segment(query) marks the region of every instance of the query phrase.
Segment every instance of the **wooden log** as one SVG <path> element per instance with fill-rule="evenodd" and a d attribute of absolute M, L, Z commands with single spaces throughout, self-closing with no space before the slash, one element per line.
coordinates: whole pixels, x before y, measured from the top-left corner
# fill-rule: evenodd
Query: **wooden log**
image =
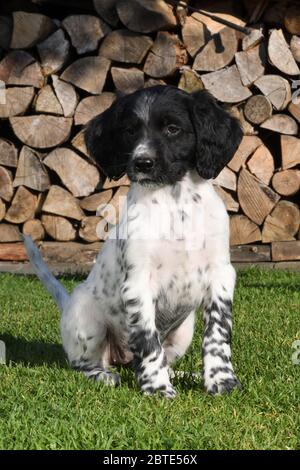
<path fill-rule="evenodd" d="M 205 87 L 204 86 L 200 77 L 197 73 L 197 72 L 191 69 L 183 69 L 182 71 L 181 69 L 181 74 L 179 82 L 178 87 L 179 88 L 189 93 L 192 93 L 203 89 Z"/>
<path fill-rule="evenodd" d="M 222 171 L 219 174 L 213 181 L 213 183 L 224 188 L 234 191 L 236 191 L 237 177 L 235 173 L 227 167 L 224 167 Z"/>
<path fill-rule="evenodd" d="M 22 240 L 20 232 L 18 226 L 10 224 L 2 223 L 0 225 L 0 243 L 17 242 L 21 241 Z"/>
<path fill-rule="evenodd" d="M 5 204 L 2 200 L 1 198 L 0 201 L 0 221 L 3 220 L 4 217 L 6 212 L 6 208 Z"/>
<path fill-rule="evenodd" d="M 72 219 L 76 220 L 80 220 L 84 217 L 84 213 L 80 207 L 78 200 L 73 197 L 68 191 L 56 185 L 52 185 L 49 191 L 45 201 L 42 208 L 42 212 L 47 212 L 51 214 L 58 215 Z"/>
<path fill-rule="evenodd" d="M 247 217 L 243 215 L 234 215 L 230 217 L 230 246 L 236 245 L 240 245 L 252 243 L 261 240 L 261 233 L 259 227 Z"/>
<path fill-rule="evenodd" d="M 202 81 L 206 89 L 212 93 L 219 101 L 231 103 L 235 103 L 243 101 L 250 97 L 252 94 L 250 90 L 242 84 L 240 76 L 237 67 L 234 65 L 225 69 L 214 72 L 208 73 L 201 76 Z"/>
<path fill-rule="evenodd" d="M 42 224 L 44 229 L 48 235 L 57 241 L 71 241 L 75 240 L 76 236 L 76 231 L 71 222 L 64 217 L 47 214 L 42 214 Z"/>
<path fill-rule="evenodd" d="M 227 211 L 232 212 L 238 212 L 239 208 L 239 204 L 238 203 L 234 198 L 231 193 L 230 193 L 219 186 L 215 185 L 214 188 L 218 195 L 220 196 L 224 203 Z"/>
<path fill-rule="evenodd" d="M 40 246 L 41 255 L 47 264 L 56 263 L 60 263 L 64 264 L 70 263 L 74 264 L 78 266 L 89 264 L 93 264 L 101 248 L 102 244 L 98 242 L 90 244 L 86 244 L 74 242 L 42 242 Z"/>
<path fill-rule="evenodd" d="M 299 124 L 300 122 L 300 101 L 296 100 L 298 101 L 295 103 L 291 102 L 288 106 L 288 110 L 297 121 Z"/>
<path fill-rule="evenodd" d="M 37 241 L 43 240 L 45 237 L 45 231 L 41 221 L 38 219 L 32 219 L 27 221 L 26 221 L 23 226 L 22 232 L 26 235 L 31 236 L 32 240 Z"/>
<path fill-rule="evenodd" d="M 292 34 L 295 34 L 300 35 L 300 9 L 299 5 L 295 4 L 290 6 L 289 7 L 286 12 L 284 19 L 284 25 L 288 32 Z"/>
<path fill-rule="evenodd" d="M 5 220 L 12 223 L 19 224 L 24 222 L 30 219 L 34 218 L 35 213 L 37 206 L 37 196 L 30 191 L 26 187 L 20 186 L 17 190 L 12 200 L 11 204 L 6 213 Z"/>
<path fill-rule="evenodd" d="M 261 124 L 272 116 L 272 104 L 266 96 L 262 95 L 254 95 L 248 99 L 244 108 L 244 114 L 247 120 L 254 124 Z"/>
<path fill-rule="evenodd" d="M 70 134 L 73 119 L 69 118 L 52 116 L 40 114 L 40 115 L 17 117 L 13 117 L 9 119 L 12 129 L 21 142 L 29 146 L 36 148 L 51 148 L 60 145 L 68 139 Z"/>
<path fill-rule="evenodd" d="M 268 47 L 268 53 L 270 62 L 278 69 L 282 72 L 287 75 L 299 75 L 300 71 L 298 66 L 294 58 L 284 37 L 283 33 L 281 29 L 278 30 L 274 29 L 270 34 L 269 38 Z"/>
<path fill-rule="evenodd" d="M 78 102 L 78 96 L 75 89 L 72 85 L 61 80 L 55 75 L 52 75 L 53 87 L 57 98 L 62 108 L 65 117 L 71 117 L 74 115 Z"/>
<path fill-rule="evenodd" d="M 187 63 L 188 57 L 186 51 L 176 35 L 165 32 L 158 32 L 155 42 L 147 57 L 144 67 L 144 72 L 148 75 L 155 78 L 163 78 L 171 75 L 179 68 Z"/>
<path fill-rule="evenodd" d="M 236 64 L 241 77 L 242 84 L 245 86 L 249 86 L 253 84 L 258 78 L 264 75 L 267 58 L 266 50 L 264 44 L 262 43 L 246 51 L 237 52 L 235 55 Z"/>
<path fill-rule="evenodd" d="M 75 125 L 84 125 L 94 117 L 97 115 L 102 113 L 111 106 L 111 105 L 117 96 L 113 93 L 108 92 L 104 92 L 100 95 L 94 96 L 90 96 L 82 100 L 77 107 L 75 112 L 74 121 Z"/>
<path fill-rule="evenodd" d="M 128 94 L 132 93 L 144 87 L 144 72 L 134 67 L 127 69 L 116 67 L 112 67 L 111 72 L 114 84 L 117 90 L 123 93 Z"/>
<path fill-rule="evenodd" d="M 58 72 L 64 66 L 67 61 L 69 57 L 70 51 L 70 43 L 66 38 L 63 29 L 58 29 L 45 40 L 37 45 L 38 52 L 41 60 L 42 69 L 44 75 L 49 75 Z"/>
<path fill-rule="evenodd" d="M 35 211 L 36 218 L 40 218 L 42 213 L 42 208 L 46 198 L 47 194 L 47 192 L 42 192 L 37 195 L 38 200 L 37 203 L 36 213 Z"/>
<path fill-rule="evenodd" d="M 18 243 L 14 242 L 15 243 L 6 243 L 0 244 L 0 260 L 3 261 L 24 261 L 28 260 L 27 254 L 24 246 L 22 242 Z"/>
<path fill-rule="evenodd" d="M 232 246 L 230 250 L 231 258 L 231 262 L 236 263 L 253 263 L 253 264 L 261 262 L 269 262 L 271 259 L 271 251 L 269 245 L 242 245 L 240 246 Z"/>
<path fill-rule="evenodd" d="M 140 64 L 144 59 L 149 50 L 153 45 L 153 41 L 149 36 L 143 35 L 123 29 L 113 31 L 105 37 L 100 46 L 99 55 L 112 61 L 121 62 L 132 64 Z"/>
<path fill-rule="evenodd" d="M 227 108 L 231 115 L 232 115 L 238 119 L 242 128 L 243 134 L 245 136 L 253 136 L 258 134 L 258 132 L 249 121 L 245 118 L 244 113 L 244 105 L 239 105 L 234 105 L 230 107 Z"/>
<path fill-rule="evenodd" d="M 96 215 L 104 218 L 106 222 L 114 226 L 118 221 L 123 208 L 126 197 L 130 187 L 124 186 L 120 186 L 109 203 L 102 206 L 98 207 Z"/>
<path fill-rule="evenodd" d="M 102 187 L 102 189 L 108 189 L 115 188 L 121 186 L 128 186 L 131 184 L 127 175 L 124 175 L 123 177 L 117 180 L 111 180 L 108 178 L 106 178 Z"/>
<path fill-rule="evenodd" d="M 295 204 L 289 201 L 279 201 L 271 213 L 267 217 L 265 220 L 262 232 L 262 242 L 267 243 L 275 241 L 282 241 L 293 240 L 297 233 L 299 229 L 300 225 L 300 213 L 298 205 Z"/>
<path fill-rule="evenodd" d="M 245 26 L 245 21 L 239 17 L 236 13 L 236 11 L 233 7 L 233 3 L 226 1 L 211 2 L 211 0 L 204 1 L 202 0 L 200 8 L 208 13 L 213 14 L 220 18 L 224 19 L 236 25 L 241 26 Z M 224 25 L 200 13 L 196 12 L 191 15 L 204 24 L 210 35 L 218 34 L 224 27 Z"/>
<path fill-rule="evenodd" d="M 12 18 L 9 16 L 0 16 L 0 48 L 7 49 L 9 49 L 12 34 L 13 24 Z"/>
<path fill-rule="evenodd" d="M 237 188 L 238 200 L 243 211 L 252 221 L 259 225 L 261 225 L 265 219 L 276 205 L 280 198 L 274 191 L 262 182 L 252 175 L 246 169 L 242 169 L 239 176 Z"/>
<path fill-rule="evenodd" d="M 56 26 L 52 19 L 47 16 L 37 13 L 30 13 L 23 11 L 13 11 L 13 29 L 10 47 L 12 49 L 26 49 L 34 47 L 39 42 L 46 38 L 51 33 L 56 29 Z"/>
<path fill-rule="evenodd" d="M 26 146 L 23 146 L 21 150 L 16 173 L 15 178 L 13 183 L 13 187 L 25 186 L 36 191 L 43 192 L 50 188 L 50 180 L 47 172 L 42 162 L 42 156 L 37 152 Z"/>
<path fill-rule="evenodd" d="M 10 167 L 15 167 L 17 166 L 18 152 L 14 144 L 7 140 L 2 138 L 0 138 L 0 165 L 2 165 Z"/>
<path fill-rule="evenodd" d="M 300 170 L 293 170 L 289 169 L 287 170 L 279 171 L 273 176 L 272 181 L 272 186 L 280 195 L 285 196 L 290 196 L 298 193 L 300 186 Z"/>
<path fill-rule="evenodd" d="M 242 47 L 243 51 L 246 51 L 256 46 L 261 43 L 264 38 L 262 27 L 256 27 L 258 28 L 253 28 L 250 33 L 250 34 L 244 36 L 242 40 Z"/>
<path fill-rule="evenodd" d="M 288 116 L 284 114 L 276 114 L 271 117 L 265 121 L 260 125 L 261 128 L 268 129 L 274 132 L 290 135 L 296 135 L 298 132 L 298 126 L 295 120 L 289 116 Z"/>
<path fill-rule="evenodd" d="M 119 19 L 116 9 L 116 6 L 117 0 L 93 0 L 94 7 L 96 11 L 99 15 L 102 18 L 109 24 L 113 26 L 117 26 Z"/>
<path fill-rule="evenodd" d="M 61 75 L 61 79 L 70 83 L 81 89 L 82 89 L 92 94 L 101 94 L 110 66 L 110 61 L 103 57 L 90 57 L 81 58 L 72 63 Z"/>
<path fill-rule="evenodd" d="M 75 197 L 87 196 L 94 192 L 100 180 L 99 172 L 96 167 L 79 156 L 73 151 L 67 148 L 58 148 L 49 153 L 48 155 L 43 161 L 43 163 L 57 174 L 63 183 Z"/>
<path fill-rule="evenodd" d="M 253 155 L 247 163 L 247 165 L 251 173 L 268 186 L 275 170 L 274 161 L 273 157 L 271 153 L 265 145 L 261 145 L 261 146 L 257 148 Z"/>
<path fill-rule="evenodd" d="M 107 24 L 97 17 L 92 15 L 75 15 L 75 14 L 66 17 L 62 22 L 62 25 L 71 39 L 71 43 L 76 50 L 78 54 L 83 54 L 94 51 L 98 48 L 100 40 L 111 31 Z"/>
<path fill-rule="evenodd" d="M 169 29 L 176 26 L 176 19 L 172 7 L 162 0 L 149 0 L 146 2 L 143 0 L 117 0 L 116 6 L 118 15 L 122 23 L 130 30 L 141 33 L 148 33 L 164 29 Z"/>
<path fill-rule="evenodd" d="M 12 51 L 5 56 L 0 63 L 0 79 L 7 85 L 11 85 L 32 86 L 36 88 L 42 88 L 44 81 L 44 77 L 42 73 L 40 65 L 35 60 L 28 52 L 22 51 Z"/>
<path fill-rule="evenodd" d="M 162 80 L 158 79 L 148 78 L 145 82 L 144 88 L 146 88 L 159 85 L 166 85 L 166 82 Z"/>
<path fill-rule="evenodd" d="M 102 219 L 100 217 L 92 216 L 88 216 L 90 217 L 85 217 L 81 222 L 81 226 L 79 230 L 79 234 L 80 238 L 81 238 L 87 242 L 94 242 L 105 239 L 105 233 L 107 234 L 108 233 L 103 230 L 97 230 L 99 223 Z"/>
<path fill-rule="evenodd" d="M 23 115 L 26 112 L 32 101 L 34 96 L 34 87 L 12 87 L 6 89 L 5 94 L 5 104 L 0 104 L 0 118 L 6 118 L 19 115 Z"/>
<path fill-rule="evenodd" d="M 290 85 L 288 81 L 282 77 L 278 75 L 265 75 L 255 80 L 254 84 L 270 101 L 276 110 L 282 110 L 286 108 L 291 99 L 291 89 Z"/>
<path fill-rule="evenodd" d="M 84 155 L 91 161 L 93 161 L 89 154 L 87 149 L 86 147 L 84 133 L 85 133 L 85 129 L 83 129 L 75 135 L 76 136 L 72 139 L 71 144 L 74 148 Z"/>
<path fill-rule="evenodd" d="M 35 103 L 35 109 L 37 113 L 53 114 L 58 115 L 63 115 L 63 111 L 61 105 L 58 100 L 50 84 L 42 88 L 37 96 Z"/>
<path fill-rule="evenodd" d="M 190 56 L 194 58 L 198 51 L 206 44 L 207 41 L 204 24 L 192 15 L 187 17 L 185 21 L 184 25 L 182 29 L 182 35 L 183 41 L 185 45 Z"/>
<path fill-rule="evenodd" d="M 272 260 L 275 261 L 299 260 L 300 260 L 300 240 L 298 241 L 273 242 L 271 246 L 272 254 Z"/>
<path fill-rule="evenodd" d="M 13 186 L 12 175 L 10 171 L 5 168 L 0 166 L 0 198 L 1 198 L 5 201 L 9 202 L 11 199 L 13 195 Z"/>
<path fill-rule="evenodd" d="M 299 64 L 300 60 L 300 37 L 293 35 L 290 44 L 290 48 L 294 58 Z"/>
<path fill-rule="evenodd" d="M 79 201 L 80 207 L 85 210 L 89 212 L 96 212 L 99 206 L 102 205 L 106 204 L 111 200 L 113 193 L 113 192 L 110 188 L 109 190 L 105 190 L 99 193 L 94 194 L 87 197 Z"/>
<path fill-rule="evenodd" d="M 238 42 L 235 30 L 225 27 L 216 35 L 212 37 L 196 56 L 193 65 L 193 69 L 200 71 L 205 71 L 209 72 L 216 71 L 230 64 L 234 58 L 238 47 Z"/>
<path fill-rule="evenodd" d="M 188 5 L 190 2 L 190 0 L 187 0 L 182 6 L 180 5 L 176 6 L 175 13 L 176 18 L 178 23 L 181 27 L 184 26 L 188 14 L 188 10 L 186 6 L 184 5 Z"/>
<path fill-rule="evenodd" d="M 293 136 L 281 135 L 281 151 L 282 165 L 282 169 L 284 170 L 295 167 L 295 166 L 300 164 L 300 139 Z"/>

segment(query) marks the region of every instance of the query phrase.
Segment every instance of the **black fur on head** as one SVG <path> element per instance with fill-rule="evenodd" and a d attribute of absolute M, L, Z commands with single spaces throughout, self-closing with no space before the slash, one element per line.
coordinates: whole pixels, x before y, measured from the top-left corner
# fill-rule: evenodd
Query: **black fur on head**
<path fill-rule="evenodd" d="M 196 168 L 200 176 L 206 179 L 214 178 L 231 159 L 239 144 L 242 137 L 242 132 L 238 121 L 225 111 L 207 91 L 190 94 L 171 86 L 157 86 L 141 90 L 116 100 L 109 109 L 92 120 L 87 127 L 85 135 L 86 145 L 91 156 L 109 178 L 116 179 L 127 173 L 131 180 L 144 184 L 173 184 L 182 179 L 188 170 Z"/>
<path fill-rule="evenodd" d="M 192 99 L 190 108 L 191 112 L 191 119 L 194 126 L 196 138 L 196 167 L 199 174 L 205 179 L 216 178 L 220 172 L 232 158 L 240 143 L 243 135 L 239 121 L 222 108 L 214 98 L 206 91 L 200 91 L 191 95 Z"/>

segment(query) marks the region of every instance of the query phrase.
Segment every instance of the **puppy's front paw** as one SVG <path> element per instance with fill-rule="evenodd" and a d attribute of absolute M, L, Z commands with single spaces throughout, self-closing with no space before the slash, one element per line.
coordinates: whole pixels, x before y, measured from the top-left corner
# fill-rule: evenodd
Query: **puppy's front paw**
<path fill-rule="evenodd" d="M 233 372 L 232 374 L 227 377 L 215 377 L 212 379 L 206 379 L 204 385 L 206 390 L 208 394 L 214 395 L 227 394 L 231 394 L 234 389 L 242 391 L 243 388 L 242 385 Z"/>
<path fill-rule="evenodd" d="M 174 388 L 173 388 L 171 384 L 167 385 L 161 385 L 160 387 L 156 388 L 155 388 L 151 386 L 146 387 L 142 387 L 142 392 L 143 390 L 144 395 L 153 395 L 157 392 L 158 392 L 163 396 L 167 398 L 175 398 L 176 394 L 176 392 Z"/>
<path fill-rule="evenodd" d="M 138 380 L 141 387 L 142 392 L 146 395 L 152 395 L 158 392 L 163 396 L 167 398 L 173 398 L 176 396 L 176 392 L 171 383 L 170 382 L 167 368 L 163 368 L 158 371 L 153 372 L 150 376 L 145 372 Z"/>
<path fill-rule="evenodd" d="M 84 374 L 88 376 L 88 378 L 92 379 L 98 382 L 101 382 L 109 386 L 116 387 L 120 385 L 121 383 L 121 379 L 119 374 L 115 373 L 105 370 L 100 369 L 96 369 L 94 370 L 89 372 L 89 374 L 90 375 Z"/>

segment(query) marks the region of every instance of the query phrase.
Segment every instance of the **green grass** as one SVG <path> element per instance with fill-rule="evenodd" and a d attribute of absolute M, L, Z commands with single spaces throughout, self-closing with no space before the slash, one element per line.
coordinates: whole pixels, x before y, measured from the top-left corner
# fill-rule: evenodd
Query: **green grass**
<path fill-rule="evenodd" d="M 190 379 L 176 380 L 177 398 L 171 401 L 157 397 L 143 397 L 137 389 L 132 372 L 125 369 L 121 371 L 123 382 L 121 388 L 113 389 L 89 381 L 68 367 L 60 343 L 58 310 L 38 280 L 34 278 L 0 274 L 0 338 L 6 342 L 8 359 L 7 366 L 0 365 L 0 448 L 11 449 L 198 449 L 300 449 L 300 365 L 294 365 L 291 359 L 293 341 L 300 339 L 300 273 L 264 272 L 252 269 L 239 274 L 234 306 L 233 358 L 237 373 L 245 388 L 242 394 L 235 392 L 232 396 L 212 397 L 205 395 L 201 384 Z M 200 370 L 201 321 L 199 320 L 193 344 L 188 354 L 176 368 L 190 371 Z M 64 280 L 66 286 L 71 289 L 78 281 Z"/>

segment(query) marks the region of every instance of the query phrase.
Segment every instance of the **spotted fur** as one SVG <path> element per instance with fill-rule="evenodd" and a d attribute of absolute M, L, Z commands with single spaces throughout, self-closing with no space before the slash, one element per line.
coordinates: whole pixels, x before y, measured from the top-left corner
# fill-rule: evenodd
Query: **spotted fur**
<path fill-rule="evenodd" d="M 233 370 L 230 347 L 232 323 L 231 315 L 235 278 L 235 272 L 230 263 L 228 217 L 223 203 L 213 188 L 211 180 L 202 177 L 220 170 L 236 148 L 241 137 L 236 121 L 224 114 L 231 143 L 218 142 L 216 115 L 217 104 L 205 95 L 194 98 L 172 88 L 170 92 L 178 105 L 176 126 L 182 126 L 181 142 L 185 145 L 171 143 L 165 130 L 159 130 L 156 119 L 164 113 L 169 87 L 156 87 L 125 98 L 129 110 L 120 103 L 90 124 L 87 133 L 88 148 L 95 159 L 111 177 L 118 177 L 126 170 L 132 181 L 127 200 L 127 204 L 116 231 L 105 243 L 88 278 L 74 290 L 67 300 L 65 292 L 47 269 L 33 243 L 26 236 L 27 251 L 37 273 L 56 299 L 65 299 L 59 304 L 62 310 L 61 329 L 63 345 L 72 367 L 89 377 L 113 385 L 119 385 L 119 376 L 110 370 L 111 365 L 132 363 L 139 386 L 146 395 L 157 391 L 169 398 L 176 396 L 169 374 L 169 366 L 185 354 L 193 338 L 195 314 L 201 305 L 204 311 L 203 374 L 205 389 L 212 394 L 228 392 L 240 385 Z M 130 125 L 132 112 L 137 130 L 135 139 L 131 138 L 131 146 L 127 145 L 123 155 L 120 149 L 111 155 L 111 143 L 106 141 L 118 132 L 127 134 L 126 125 Z M 212 139 L 215 151 L 209 170 L 208 155 L 196 155 L 200 150 L 205 153 L 205 148 Z M 149 167 L 134 164 L 137 158 L 154 159 Z M 168 108 L 168 126 L 172 121 L 172 104 Z M 107 153 L 103 157 L 94 149 L 98 146 Z M 204 107 L 211 121 L 210 126 L 204 114 Z M 218 147 L 223 145 L 226 159 Z"/>

